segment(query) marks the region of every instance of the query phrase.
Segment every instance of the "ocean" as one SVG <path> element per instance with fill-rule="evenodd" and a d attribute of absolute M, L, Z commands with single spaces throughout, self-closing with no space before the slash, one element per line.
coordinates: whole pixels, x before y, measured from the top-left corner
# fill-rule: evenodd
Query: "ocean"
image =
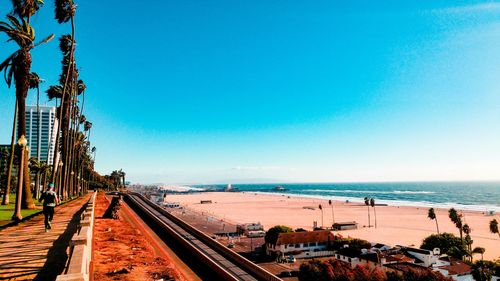
<path fill-rule="evenodd" d="M 287 183 L 279 184 L 232 184 L 233 189 L 246 192 L 270 193 L 283 194 L 289 196 L 299 196 L 355 202 L 363 202 L 364 197 L 374 198 L 377 204 L 385 204 L 399 206 L 413 206 L 447 208 L 453 207 L 463 210 L 488 211 L 500 212 L 500 182 L 406 182 L 402 183 L 313 183 L 291 184 Z M 211 190 L 223 190 L 228 185 L 204 185 L 195 187 Z M 283 187 L 285 190 L 276 190 L 278 186 Z"/>

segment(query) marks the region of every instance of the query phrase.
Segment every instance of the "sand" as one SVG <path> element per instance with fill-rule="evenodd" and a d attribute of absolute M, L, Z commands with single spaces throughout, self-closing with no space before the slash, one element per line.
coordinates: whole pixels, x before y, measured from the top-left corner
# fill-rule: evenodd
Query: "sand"
<path fill-rule="evenodd" d="M 279 224 L 285 225 L 295 228 L 302 228 L 312 230 L 314 220 L 321 226 L 322 218 L 318 205 L 323 204 L 323 223 L 325 227 L 332 224 L 332 211 L 327 200 L 266 194 L 257 194 L 249 192 L 208 192 L 202 193 L 175 195 L 167 195 L 168 202 L 179 202 L 185 207 L 202 212 L 233 223 L 261 222 L 266 229 Z M 431 234 L 436 233 L 436 225 L 434 221 L 427 218 L 428 208 L 387 206 L 376 206 L 377 222 L 377 227 L 365 227 L 368 223 L 368 216 L 367 207 L 358 203 L 349 203 L 334 201 L 333 211 L 336 222 L 355 221 L 359 224 L 357 230 L 339 231 L 341 235 L 348 236 L 391 245 L 420 246 L 424 238 Z M 480 212 L 463 211 L 465 222 L 472 228 L 471 236 L 474 242 L 473 247 L 483 247 L 487 250 L 484 255 L 484 259 L 500 259 L 500 239 L 497 234 L 489 233 L 489 223 L 494 217 L 500 222 L 500 215 L 488 216 Z M 459 236 L 457 228 L 451 223 L 446 209 L 436 209 L 440 232 L 449 232 Z M 213 204 L 200 204 L 200 200 L 212 200 Z M 373 208 L 370 208 L 371 224 L 374 224 Z M 303 208 L 312 206 L 313 210 Z"/>

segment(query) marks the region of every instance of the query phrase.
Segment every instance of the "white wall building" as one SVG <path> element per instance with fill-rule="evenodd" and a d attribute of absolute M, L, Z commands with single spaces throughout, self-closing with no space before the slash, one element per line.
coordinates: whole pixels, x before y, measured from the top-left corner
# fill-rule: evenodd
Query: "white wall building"
<path fill-rule="evenodd" d="M 58 122 L 56 116 L 56 108 L 47 106 L 39 106 L 37 111 L 37 106 L 26 106 L 26 138 L 28 142 L 30 157 L 36 157 L 42 161 L 46 161 L 49 165 L 53 162 L 56 135 L 55 130 L 55 126 Z M 18 139 L 20 137 L 17 131 L 16 135 Z"/>

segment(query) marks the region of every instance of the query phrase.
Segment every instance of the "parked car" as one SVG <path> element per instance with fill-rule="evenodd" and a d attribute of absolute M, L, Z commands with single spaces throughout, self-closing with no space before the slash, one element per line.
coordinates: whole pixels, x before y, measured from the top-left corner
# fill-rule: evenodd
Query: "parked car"
<path fill-rule="evenodd" d="M 229 248 L 233 248 L 236 246 L 232 243 L 231 243 L 226 246 Z"/>

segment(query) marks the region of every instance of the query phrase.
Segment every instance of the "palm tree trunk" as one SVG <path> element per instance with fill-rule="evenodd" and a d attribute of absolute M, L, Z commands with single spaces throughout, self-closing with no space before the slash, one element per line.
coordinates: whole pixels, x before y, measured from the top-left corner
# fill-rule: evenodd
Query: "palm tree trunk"
<path fill-rule="evenodd" d="M 369 222 L 368 227 L 371 227 L 371 223 L 370 212 L 370 207 L 371 206 L 367 205 L 368 215 L 368 220 Z"/>
<path fill-rule="evenodd" d="M 2 202 L 2 205 L 9 205 L 9 198 L 11 187 L 12 171 L 14 162 L 15 146 L 16 121 L 17 119 L 18 105 L 17 98 L 16 98 L 14 115 L 11 139 L 11 145 L 10 156 L 8 167 L 7 181 L 6 188 Z"/>
<path fill-rule="evenodd" d="M 16 97 L 18 101 L 18 134 L 21 136 L 26 135 L 26 115 L 25 111 L 26 107 L 25 103 L 28 92 L 29 81 L 31 65 L 31 54 L 26 50 L 21 50 L 13 63 L 17 66 L 14 76 L 16 80 Z M 35 209 L 31 193 L 30 178 L 28 163 L 26 155 L 27 152 L 20 148 L 19 153 L 19 159 L 25 157 L 26 161 L 20 161 L 24 168 L 19 170 L 19 178 L 23 176 L 23 195 L 21 207 L 24 209 Z"/>
<path fill-rule="evenodd" d="M 377 227 L 377 221 L 376 210 L 375 206 L 373 207 L 374 213 L 375 227 L 376 229 Z"/>
<path fill-rule="evenodd" d="M 74 53 L 75 39 L 75 35 L 74 16 L 71 16 L 72 38 L 69 65 L 67 70 L 65 82 L 63 86 L 62 96 L 60 106 L 59 118 L 58 127 L 56 131 L 57 133 L 55 143 L 54 153 L 53 166 L 52 164 L 53 169 L 50 182 L 55 183 L 56 175 L 58 167 L 56 160 L 59 148 L 60 135 L 59 131 L 62 126 L 63 110 L 68 82 L 69 77 L 73 68 Z M 62 186 L 60 188 L 64 189 Z"/>
<path fill-rule="evenodd" d="M 437 231 L 438 235 L 440 233 L 438 223 L 437 217 L 435 217 L 435 219 Z"/>

